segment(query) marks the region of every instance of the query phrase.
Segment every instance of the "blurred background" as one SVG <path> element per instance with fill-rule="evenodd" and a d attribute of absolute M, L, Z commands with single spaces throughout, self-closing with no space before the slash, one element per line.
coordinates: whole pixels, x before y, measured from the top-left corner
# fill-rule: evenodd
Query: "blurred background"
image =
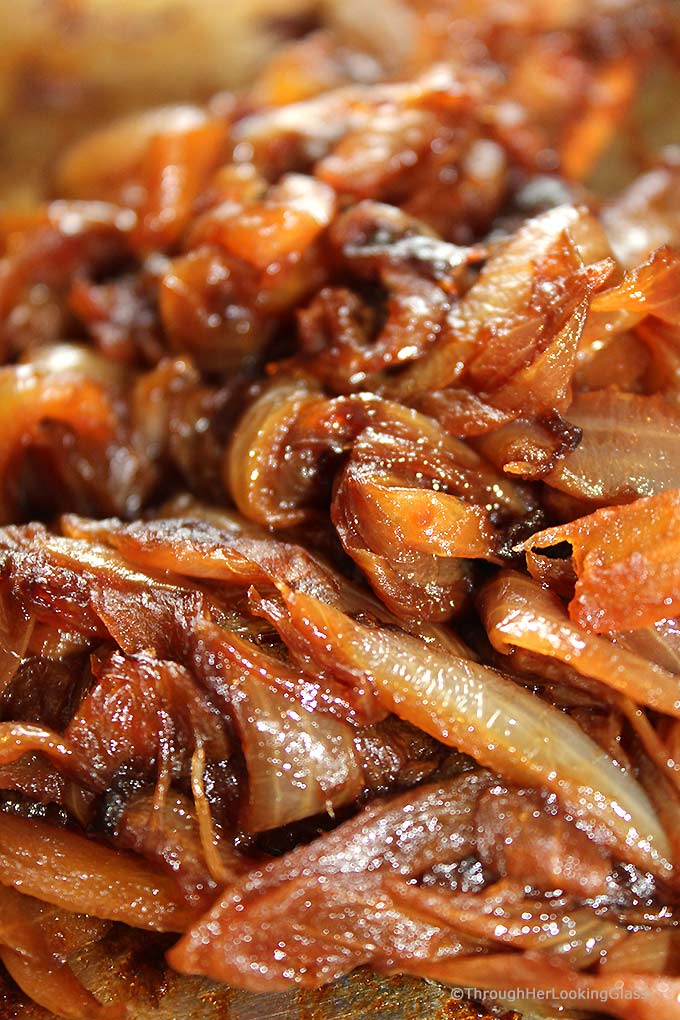
<path fill-rule="evenodd" d="M 318 17 L 313 0 L 0 0 L 0 201 L 23 205 L 44 188 L 56 151 L 91 127 L 127 111 L 178 99 L 200 100 L 221 89 L 234 87 L 253 77 L 271 53 L 313 28 Z"/>

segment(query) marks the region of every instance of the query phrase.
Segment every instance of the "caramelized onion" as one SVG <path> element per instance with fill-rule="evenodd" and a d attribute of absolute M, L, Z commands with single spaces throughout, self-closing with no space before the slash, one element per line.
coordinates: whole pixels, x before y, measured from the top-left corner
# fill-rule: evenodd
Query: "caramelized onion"
<path fill-rule="evenodd" d="M 205 747 L 214 760 L 221 761 L 230 757 L 230 743 L 221 717 L 198 688 L 189 672 L 176 663 L 158 660 L 146 653 L 126 657 L 117 652 L 94 665 L 93 672 L 98 681 L 65 730 L 66 742 L 88 761 L 99 782 L 106 782 L 125 762 L 138 761 L 154 762 L 159 773 L 181 772 L 191 754 L 198 746 Z"/>
<path fill-rule="evenodd" d="M 452 896 L 442 892 L 391 881 L 387 887 L 398 903 L 411 904 L 422 914 L 430 915 L 434 922 L 448 924 L 461 934 L 514 948 L 527 950 L 564 961 L 575 969 L 584 968 L 595 962 L 611 947 L 615 947 L 625 936 L 624 930 L 613 921 L 601 918 L 589 907 L 570 911 L 556 902 L 547 907 L 545 902 L 518 898 L 517 892 L 510 889 L 505 903 L 502 891 L 491 886 L 487 892 L 470 896 Z"/>
<path fill-rule="evenodd" d="M 652 626 L 632 631 L 619 633 L 611 636 L 614 643 L 622 646 L 656 664 L 667 671 L 680 674 L 680 632 L 678 620 L 670 618 L 658 621 Z"/>
<path fill-rule="evenodd" d="M 568 420 L 581 430 L 582 438 L 574 451 L 569 453 L 545 479 L 548 484 L 574 497 L 602 505 L 627 501 L 638 496 L 646 496 L 680 485 L 680 414 L 659 397 L 635 395 L 609 390 L 579 394 L 569 407 Z M 678 442 L 677 456 L 673 449 Z"/>
<path fill-rule="evenodd" d="M 528 551 L 545 549 L 563 542 L 571 543 L 577 579 L 574 597 L 569 606 L 570 617 L 581 626 L 596 633 L 645 627 L 680 610 L 680 570 L 676 550 L 680 536 L 680 490 L 669 489 L 649 498 L 643 498 L 624 506 L 605 508 L 565 525 L 548 529 L 533 536 L 523 545 Z"/>
<path fill-rule="evenodd" d="M 491 473 L 463 444 L 440 434 L 413 415 L 413 421 L 393 432 L 368 428 L 358 436 L 348 462 L 338 478 L 330 514 L 345 549 L 365 572 L 372 586 L 385 604 L 399 616 L 439 620 L 460 609 L 470 589 L 471 574 L 466 559 L 481 558 L 498 562 L 501 542 L 487 509 L 500 490 Z"/>
<path fill-rule="evenodd" d="M 353 677 L 367 676 L 377 689 L 382 701 L 391 711 L 441 740 L 473 756 L 477 761 L 518 782 L 536 783 L 553 790 L 578 818 L 605 829 L 618 854 L 626 860 L 638 861 L 661 875 L 670 868 L 667 839 L 644 792 L 630 775 L 621 772 L 570 718 L 489 668 L 421 647 L 416 655 L 417 642 L 390 631 L 362 626 L 336 610 L 302 594 L 283 591 L 286 605 L 301 640 L 322 666 L 333 661 Z"/>
<path fill-rule="evenodd" d="M 0 453 L 0 471 L 6 479 L 11 459 L 19 447 L 30 442 L 41 422 L 45 420 L 60 421 L 72 428 L 77 435 L 96 443 L 103 449 L 116 436 L 117 424 L 113 408 L 105 390 L 96 382 L 69 368 L 64 372 L 44 372 L 38 367 L 26 364 L 12 367 L 6 366 L 0 369 L 0 398 L 3 417 Z M 11 519 L 13 515 L 11 499 L 5 488 L 0 501 L 0 518 L 3 523 Z"/>
<path fill-rule="evenodd" d="M 425 393 L 414 401 L 415 406 L 424 413 L 436 419 L 449 434 L 465 438 L 500 431 L 500 427 L 514 418 L 514 413 L 494 407 L 469 389 L 451 386 L 443 390 Z"/>
<path fill-rule="evenodd" d="M 226 142 L 227 126 L 221 119 L 202 114 L 195 124 L 189 123 L 150 137 L 139 170 L 139 177 L 143 199 L 138 212 L 138 222 L 132 236 L 133 245 L 143 255 L 150 251 L 168 248 L 180 238 L 191 217 L 193 203 L 207 180 L 210 170 L 215 167 Z"/>
<path fill-rule="evenodd" d="M 102 637 L 109 633 L 125 651 L 133 653 L 146 648 L 155 648 L 159 654 L 169 653 L 184 641 L 179 622 L 205 612 L 206 595 L 187 584 L 169 583 L 167 575 L 149 574 L 136 570 L 118 554 L 105 546 L 80 540 L 50 535 L 41 525 L 5 529 L 3 540 L 12 592 L 22 605 L 32 608 L 38 617 L 59 627 L 69 629 L 81 634 Z M 40 570 L 41 585 L 37 587 L 33 575 Z"/>
<path fill-rule="evenodd" d="M 617 647 L 605 638 L 593 634 L 572 623 L 562 602 L 532 579 L 514 571 L 505 571 L 489 582 L 480 592 L 481 614 L 491 642 L 498 651 L 511 656 L 516 647 L 562 661 L 587 676 L 600 681 L 627 696 L 634 702 L 680 718 L 680 674 L 669 671 L 641 656 Z"/>
<path fill-rule="evenodd" d="M 477 822 L 478 828 L 477 853 L 483 864 L 495 874 L 523 889 L 528 886 L 546 891 L 561 890 L 565 895 L 597 897 L 605 887 L 613 865 L 597 845 L 559 809 L 553 794 L 540 796 L 527 790 L 516 790 L 495 786 L 481 795 L 477 808 Z"/>
<path fill-rule="evenodd" d="M 620 973 L 656 974 L 660 975 L 673 966 L 673 960 L 677 951 L 677 932 L 668 930 L 646 931 L 631 932 L 615 945 L 608 949 L 604 958 L 600 964 L 599 972 L 606 974 L 611 972 Z"/>
<path fill-rule="evenodd" d="M 363 780 L 354 745 L 352 727 L 331 716 L 315 712 L 313 708 L 278 691 L 274 687 L 254 676 L 239 678 L 232 694 L 232 710 L 236 721 L 248 772 L 248 795 L 241 814 L 242 825 L 249 831 L 256 832 L 279 827 L 353 802 L 363 788 Z"/>
<path fill-rule="evenodd" d="M 93 798 L 92 792 L 84 785 L 61 771 L 65 759 L 52 766 L 42 744 L 40 751 L 24 753 L 22 743 L 28 724 L 2 723 L 0 727 L 0 756 L 4 763 L 0 767 L 0 790 L 16 791 L 35 804 L 47 806 L 60 804 L 82 827 L 91 823 Z M 11 742 L 5 739 L 7 732 L 11 734 L 14 727 L 18 728 L 19 741 L 12 750 Z M 50 731 L 41 731 L 44 736 L 55 744 L 60 743 Z"/>
<path fill-rule="evenodd" d="M 558 389 L 569 384 L 574 333 L 577 343 L 582 325 L 582 313 L 575 308 L 612 267 L 608 262 L 589 278 L 588 272 L 572 278 L 578 265 L 589 265 L 608 257 L 609 249 L 603 232 L 593 217 L 584 210 L 568 206 L 559 206 L 530 220 L 488 261 L 477 280 L 451 314 L 449 327 L 429 354 L 396 380 L 391 392 L 403 399 L 452 384 L 467 370 L 476 390 L 489 394 L 507 384 L 517 372 L 529 372 L 526 382 L 539 370 L 539 363 L 533 370 L 528 368 L 537 353 L 548 370 L 553 360 Z M 567 320 L 576 315 L 562 341 L 536 343 L 563 311 L 563 317 L 570 304 Z M 537 266 L 544 264 L 546 290 L 551 296 L 550 304 L 532 304 Z M 566 299 L 559 283 L 560 275 L 572 277 Z M 513 390 L 509 389 L 505 401 L 514 408 Z M 555 308 L 556 290 L 561 299 Z"/>
<path fill-rule="evenodd" d="M 30 956 L 9 948 L 0 948 L 0 959 L 10 976 L 28 997 L 57 1016 L 77 1020 L 125 1020 L 127 1011 L 124 1005 L 103 1005 L 81 983 L 68 965 L 55 956 L 37 947 Z"/>
<path fill-rule="evenodd" d="M 57 167 L 57 181 L 60 193 L 80 197 L 104 197 L 123 184 L 128 176 L 138 169 L 151 141 L 158 136 L 192 131 L 206 122 L 205 114 L 200 108 L 185 103 L 151 109 L 122 118 L 78 141 L 65 152 Z"/>
<path fill-rule="evenodd" d="M 159 806 L 155 795 L 142 793 L 131 798 L 125 805 L 120 818 L 115 821 L 115 841 L 117 846 L 133 851 L 170 874 L 176 881 L 187 903 L 197 909 L 206 909 L 215 899 L 219 886 L 210 870 L 202 844 L 197 817 L 188 798 L 172 789 Z M 220 884 L 227 884 L 243 871 L 243 861 L 226 839 L 218 838 L 216 850 L 220 863 Z"/>
<path fill-rule="evenodd" d="M 334 214 L 335 196 L 332 188 L 318 180 L 299 174 L 290 174 L 283 177 L 262 201 L 252 201 L 243 205 L 229 200 L 199 220 L 192 230 L 191 244 L 211 243 L 222 246 L 231 254 L 260 269 L 265 269 L 271 264 L 307 250 L 324 228 L 328 226 Z"/>
<path fill-rule="evenodd" d="M 264 649 L 236 634 L 227 632 L 210 621 L 202 620 L 196 623 L 191 662 L 192 668 L 208 690 L 227 708 L 233 704 L 232 689 L 242 678 L 254 677 L 290 699 L 292 704 L 298 703 L 307 710 L 332 715 L 342 721 L 349 721 L 355 725 L 365 725 L 384 719 L 384 711 L 372 692 L 362 697 L 358 691 L 339 683 L 317 669 L 312 672 L 292 667 L 280 659 L 266 653 Z"/>
<path fill-rule="evenodd" d="M 73 1020 L 122 1020 L 125 1006 L 105 1006 L 75 979 L 113 922 L 145 929 L 133 939 L 145 959 L 157 933 L 188 932 L 170 954 L 171 965 L 259 992 L 321 985 L 363 965 L 473 985 L 531 1016 L 537 993 L 557 994 L 550 1016 L 576 994 L 626 1020 L 678 1020 L 680 788 L 680 481 L 678 474 L 680 356 L 680 222 L 673 152 L 608 205 L 581 185 L 615 133 L 653 61 L 671 54 L 674 30 L 665 0 L 557 3 L 381 0 L 361 21 L 360 0 L 347 0 L 340 18 L 324 9 L 320 32 L 307 27 L 250 89 L 129 117 L 72 148 L 56 169 L 56 188 L 70 197 L 0 216 L 0 525 L 0 668 L 0 964 L 36 1002 Z M 92 954 L 110 973 L 112 939 Z"/>
<path fill-rule="evenodd" d="M 22 723 L 4 722 L 0 724 L 0 765 L 5 766 L 15 763 L 25 754 L 40 752 L 55 762 L 78 774 L 81 769 L 81 763 L 75 750 L 68 739 L 38 725 Z M 89 770 L 86 766 L 82 771 L 89 780 Z"/>
<path fill-rule="evenodd" d="M 77 979 L 64 957 L 101 937 L 105 932 L 107 926 L 91 919 L 84 919 L 72 914 L 53 910 L 47 905 L 4 886 L 0 886 L 0 959 L 21 989 L 35 1001 L 58 1016 L 79 1020 L 124 1020 L 126 1011 L 123 1005 L 103 1006 Z"/>
<path fill-rule="evenodd" d="M 511 378 L 496 389 L 489 396 L 490 401 L 502 410 L 518 413 L 527 413 L 539 416 L 554 411 L 564 411 L 571 401 L 571 382 L 574 371 L 578 346 L 586 320 L 587 302 L 582 301 L 548 346 L 538 354 L 531 364 L 518 370 Z"/>
<path fill-rule="evenodd" d="M 333 601 L 338 594 L 332 573 L 304 547 L 275 539 L 234 517 L 239 531 L 236 535 L 212 522 L 180 517 L 128 524 L 118 520 L 90 521 L 67 514 L 62 520 L 63 532 L 72 537 L 93 539 L 114 547 L 131 562 L 156 571 L 170 571 L 193 578 L 216 580 L 247 586 L 282 580 L 294 587 L 325 594 L 325 600 Z"/>
<path fill-rule="evenodd" d="M 6 579 L 0 579 L 0 699 L 9 686 L 27 650 L 35 624 L 33 617 L 24 611 L 11 595 L 10 586 Z"/>
<path fill-rule="evenodd" d="M 680 299 L 678 299 L 678 287 L 680 280 L 680 254 L 671 248 L 663 245 L 642 265 L 628 271 L 619 285 L 594 297 L 592 307 L 595 312 L 615 312 L 620 311 L 641 317 L 645 315 L 654 315 L 666 322 L 676 325 L 680 324 Z"/>
<path fill-rule="evenodd" d="M 171 349 L 179 354 L 190 355 L 200 370 L 213 373 L 235 372 L 254 363 L 270 338 L 275 321 L 266 307 L 251 307 L 249 296 L 260 289 L 259 274 L 246 264 L 213 247 L 205 245 L 172 259 L 160 281 L 158 295 L 160 320 L 166 332 Z"/>
<path fill-rule="evenodd" d="M 78 834 L 40 822 L 3 814 L 0 829 L 0 882 L 60 908 L 156 931 L 183 931 L 195 915 L 182 901 L 174 882 L 135 856 L 115 850 Z"/>
<path fill-rule="evenodd" d="M 259 523 L 267 525 L 286 526 L 301 522 L 304 516 L 298 507 L 299 502 L 310 486 L 310 479 L 301 472 L 281 471 L 289 430 L 300 410 L 318 398 L 318 391 L 307 380 L 300 378 L 284 379 L 272 386 L 254 403 L 241 420 L 233 438 L 225 467 L 230 491 L 237 506 L 244 515 Z"/>
<path fill-rule="evenodd" d="M 511 476 L 518 476 L 523 479 L 538 480 L 550 475 L 556 467 L 579 446 L 582 436 L 581 430 L 563 419 L 557 411 L 535 419 L 517 418 L 479 436 L 474 443 L 476 449 L 500 470 Z"/>
<path fill-rule="evenodd" d="M 479 772 L 422 788 L 415 794 L 368 806 L 355 818 L 310 844 L 263 866 L 234 886 L 186 935 L 169 953 L 170 964 L 180 971 L 205 974 L 239 987 L 274 990 L 295 983 L 317 987 L 365 962 L 390 959 L 405 937 L 409 953 L 419 958 L 435 953 L 440 946 L 451 953 L 469 948 L 452 934 L 392 905 L 382 882 L 383 875 L 418 876 L 435 863 L 459 861 L 474 849 L 473 811 L 478 796 L 489 784 L 489 777 Z M 273 955 L 269 947 L 274 936 L 280 952 Z"/>

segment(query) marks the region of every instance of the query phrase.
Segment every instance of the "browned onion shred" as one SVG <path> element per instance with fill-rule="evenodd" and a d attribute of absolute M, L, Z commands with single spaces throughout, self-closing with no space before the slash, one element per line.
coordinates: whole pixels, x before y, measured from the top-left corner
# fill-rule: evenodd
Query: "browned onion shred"
<path fill-rule="evenodd" d="M 205 790 L 205 769 L 206 759 L 205 750 L 200 740 L 192 756 L 191 767 L 191 787 L 199 830 L 201 845 L 209 872 L 212 879 L 218 885 L 227 885 L 233 879 L 233 874 L 225 865 L 218 851 L 218 837 L 215 832 L 214 824 Z"/>

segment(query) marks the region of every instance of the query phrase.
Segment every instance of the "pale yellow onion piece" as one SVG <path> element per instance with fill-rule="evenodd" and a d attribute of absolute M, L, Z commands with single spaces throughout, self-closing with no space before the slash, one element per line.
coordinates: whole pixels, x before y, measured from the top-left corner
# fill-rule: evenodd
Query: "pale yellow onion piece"
<path fill-rule="evenodd" d="M 242 810 L 242 823 L 249 832 L 264 831 L 291 823 L 353 802 L 363 790 L 363 778 L 353 741 L 354 730 L 350 725 L 330 715 L 310 709 L 300 700 L 288 697 L 255 674 L 243 677 L 233 688 L 233 709 L 248 773 L 248 796 Z"/>
<path fill-rule="evenodd" d="M 359 676 L 369 676 L 387 708 L 441 741 L 475 758 L 478 762 L 515 782 L 552 789 L 574 816 L 591 825 L 599 838 L 606 838 L 622 858 L 669 878 L 672 868 L 668 839 L 645 793 L 632 776 L 620 770 L 607 755 L 571 718 L 494 670 L 476 663 L 446 655 L 425 646 L 414 656 L 413 639 L 403 643 L 398 633 L 381 628 L 369 629 L 314 598 L 282 588 L 282 594 L 296 626 L 321 666 L 329 662 Z"/>
<path fill-rule="evenodd" d="M 660 396 L 642 396 L 613 390 L 591 391 L 577 395 L 566 413 L 569 422 L 583 430 L 579 445 L 563 459 L 545 479 L 548 485 L 577 498 L 589 500 L 601 505 L 629 500 L 632 495 L 647 496 L 680 485 L 680 412 Z"/>
<path fill-rule="evenodd" d="M 306 379 L 289 377 L 276 382 L 246 410 L 235 431 L 225 462 L 225 483 L 239 511 L 250 520 L 266 526 L 285 527 L 300 523 L 305 515 L 298 505 L 299 497 L 305 489 L 304 478 L 289 478 L 284 461 L 284 456 L 289 430 L 303 407 L 318 400 L 319 393 Z"/>

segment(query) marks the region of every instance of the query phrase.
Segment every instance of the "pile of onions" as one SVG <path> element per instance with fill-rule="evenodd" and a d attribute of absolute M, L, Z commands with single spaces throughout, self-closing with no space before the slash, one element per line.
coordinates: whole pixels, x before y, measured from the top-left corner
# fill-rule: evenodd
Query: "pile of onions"
<path fill-rule="evenodd" d="M 0 219 L 0 963 L 13 982 L 50 1013 L 76 1020 L 123 1020 L 128 1004 L 80 981 L 74 954 L 106 953 L 112 925 L 139 929 L 142 947 L 162 934 L 170 968 L 257 992 L 318 987 L 362 966 L 517 996 L 528 1013 L 536 993 L 631 1020 L 680 1020 L 680 250 L 679 172 L 672 155 L 604 205 L 590 196 L 585 180 L 672 32 L 660 4 L 557 5 L 457 4 L 456 17 L 394 0 L 394 24 L 409 27 L 398 53 L 371 19 L 354 32 L 343 14 L 332 33 L 305 36 L 244 94 L 139 114 L 76 144 L 56 169 L 57 201 Z"/>

